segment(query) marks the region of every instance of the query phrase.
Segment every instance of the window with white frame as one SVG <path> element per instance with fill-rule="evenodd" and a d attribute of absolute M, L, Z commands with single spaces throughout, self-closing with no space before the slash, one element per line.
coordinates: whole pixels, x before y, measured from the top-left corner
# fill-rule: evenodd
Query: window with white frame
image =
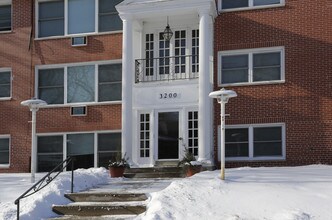
<path fill-rule="evenodd" d="M 59 0 L 52 1 L 46 0 L 38 0 L 38 33 L 37 35 L 39 38 L 55 36 L 62 36 L 80 34 L 96 33 L 122 30 L 122 21 L 119 16 L 115 6 L 123 0 Z"/>
<path fill-rule="evenodd" d="M 198 111 L 189 111 L 188 114 L 188 148 L 189 152 L 193 154 L 194 156 L 198 156 Z"/>
<path fill-rule="evenodd" d="M 280 82 L 284 82 L 284 51 L 283 47 L 276 47 L 274 48 L 265 48 L 251 49 L 231 51 L 225 51 L 219 52 L 218 60 L 219 70 L 219 84 L 223 85 L 254 84 Z"/>
<path fill-rule="evenodd" d="M 230 161 L 235 160 L 270 160 L 285 159 L 285 124 L 264 124 L 262 125 L 238 125 L 227 126 L 225 132 L 225 153 L 226 159 Z M 220 135 L 219 140 L 220 142 Z"/>
<path fill-rule="evenodd" d="M 6 0 L 2 1 L 0 1 L 0 32 L 5 31 L 11 31 L 12 27 L 12 11 L 11 0 L 10 1 Z"/>
<path fill-rule="evenodd" d="M 9 69 L 0 69 L 0 99 L 3 98 L 7 98 L 11 97 L 11 70 Z"/>
<path fill-rule="evenodd" d="M 281 6 L 285 4 L 285 0 L 219 0 L 220 7 L 218 7 L 222 10 L 241 10 L 248 9 L 261 8 L 277 6 Z"/>
<path fill-rule="evenodd" d="M 144 114 L 140 114 L 140 134 L 139 138 L 140 142 L 140 156 L 141 158 L 145 158 L 150 157 L 150 114 L 146 113 Z"/>
<path fill-rule="evenodd" d="M 119 153 L 121 153 L 121 133 L 118 131 L 110 132 L 104 131 L 106 132 L 77 133 L 48 134 L 44 135 L 38 135 L 37 140 L 37 172 L 47 172 L 51 170 L 69 156 L 75 157 L 75 168 L 88 168 L 96 166 L 101 167 L 99 166 L 107 167 L 110 159 L 114 158 Z M 0 159 L 1 157 L 1 137 L 0 139 Z"/>
<path fill-rule="evenodd" d="M 145 43 L 144 41 L 145 49 L 145 58 L 144 63 L 137 63 L 143 65 L 145 74 L 137 81 L 154 81 L 170 79 L 176 79 L 197 78 L 199 69 L 199 59 L 198 55 L 199 51 L 199 29 L 181 29 L 179 30 L 174 30 L 174 36 L 169 40 L 164 40 L 163 32 L 149 33 L 145 34 Z"/>
<path fill-rule="evenodd" d="M 38 97 L 50 104 L 84 103 L 95 102 L 120 101 L 122 92 L 122 64 L 118 63 L 112 64 L 98 64 L 63 66 L 48 68 L 40 67 L 38 70 Z"/>
<path fill-rule="evenodd" d="M 5 135 L 6 136 L 1 135 L 0 138 L 0 167 L 4 165 L 7 166 L 10 164 L 10 137 Z"/>

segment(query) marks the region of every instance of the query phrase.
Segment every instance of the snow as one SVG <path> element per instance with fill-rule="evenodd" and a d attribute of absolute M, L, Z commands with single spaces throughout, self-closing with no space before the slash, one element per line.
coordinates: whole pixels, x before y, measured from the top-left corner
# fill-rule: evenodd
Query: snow
<path fill-rule="evenodd" d="M 63 196 L 66 193 L 70 192 L 71 176 L 71 171 L 62 173 L 52 182 L 45 188 L 35 194 L 21 200 L 20 203 L 20 219 L 27 220 L 34 220 L 58 216 L 52 212 L 52 204 L 67 204 L 71 202 Z M 14 205 L 15 198 L 17 198 L 34 184 L 30 184 L 30 174 L 0 174 L 0 186 L 1 190 L 0 199 L 0 219 L 9 220 L 16 219 L 16 205 Z M 76 192 L 86 190 L 90 188 L 95 187 L 98 185 L 107 183 L 109 175 L 107 170 L 103 168 L 92 168 L 87 170 L 81 169 L 75 170 L 74 175 L 74 191 Z M 37 174 L 37 179 L 43 178 L 41 177 L 46 174 Z"/>
<path fill-rule="evenodd" d="M 136 180 L 117 178 L 110 178 L 106 169 L 100 168 L 94 168 L 86 170 L 81 169 L 75 171 L 75 192 L 89 189 L 89 192 L 95 192 L 119 190 L 123 192 L 148 192 L 147 211 L 136 218 L 138 220 L 161 220 L 178 219 L 199 220 L 204 219 L 219 220 L 332 220 L 332 166 L 320 165 L 300 167 L 244 168 L 226 169 L 226 181 L 220 180 L 220 171 L 206 171 L 189 178 L 173 180 Z M 70 172 L 62 174 L 46 188 L 34 195 L 21 201 L 21 219 L 25 220 L 46 218 L 57 216 L 51 210 L 52 204 L 67 204 L 71 201 L 64 198 L 63 194 L 69 192 L 70 184 Z M 30 174 L 0 174 L 0 219 L 8 220 L 16 219 L 16 207 L 13 201 L 30 186 Z M 92 189 L 98 185 L 99 189 Z"/>
<path fill-rule="evenodd" d="M 305 167 L 261 168 L 247 168 L 227 169 L 225 181 L 220 180 L 220 171 L 207 172 L 203 172 L 190 178 L 175 181 L 168 187 L 160 192 L 152 193 L 147 212 L 139 216 L 139 219 L 149 220 L 174 219 L 189 219 L 193 220 L 197 219 L 230 220 L 310 220 L 332 220 L 332 166 L 314 165 Z"/>

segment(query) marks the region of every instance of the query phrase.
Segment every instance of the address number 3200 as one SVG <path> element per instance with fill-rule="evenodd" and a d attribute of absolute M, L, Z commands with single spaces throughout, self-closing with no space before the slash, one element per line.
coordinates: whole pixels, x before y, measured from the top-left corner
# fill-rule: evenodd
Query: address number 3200
<path fill-rule="evenodd" d="M 178 97 L 178 93 L 160 93 L 159 95 L 159 99 L 174 99 Z"/>

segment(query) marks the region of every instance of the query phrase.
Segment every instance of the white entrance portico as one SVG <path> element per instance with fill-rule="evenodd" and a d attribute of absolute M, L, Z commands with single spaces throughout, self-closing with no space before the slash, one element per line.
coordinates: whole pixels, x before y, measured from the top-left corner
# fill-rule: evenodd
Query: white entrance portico
<path fill-rule="evenodd" d="M 150 167 L 155 165 L 157 161 L 177 161 L 182 158 L 186 148 L 190 151 L 200 160 L 208 163 L 212 162 L 212 102 L 207 95 L 212 91 L 213 33 L 213 22 L 216 15 L 215 0 L 180 0 L 174 1 L 166 0 L 162 1 L 140 0 L 136 1 L 125 0 L 116 7 L 123 22 L 123 44 L 122 131 L 122 154 L 126 153 L 135 167 Z M 163 33 L 168 19 L 170 27 L 173 32 L 173 37 L 169 40 L 164 40 Z"/>

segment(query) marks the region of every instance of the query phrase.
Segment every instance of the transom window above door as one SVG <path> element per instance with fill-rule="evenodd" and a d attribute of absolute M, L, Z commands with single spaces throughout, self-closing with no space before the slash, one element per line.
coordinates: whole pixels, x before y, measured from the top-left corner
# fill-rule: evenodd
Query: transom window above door
<path fill-rule="evenodd" d="M 118 4 L 124 0 L 61 0 L 49 1 L 39 0 L 37 6 L 37 19 L 38 23 L 37 28 L 37 34 L 38 38 L 57 36 L 63 36 L 79 34 L 87 34 L 122 30 L 122 22 L 115 7 Z"/>
<path fill-rule="evenodd" d="M 199 65 L 198 61 L 199 49 L 199 30 L 195 29 L 182 29 L 178 30 L 174 30 L 174 34 L 170 41 L 164 39 L 163 32 L 147 33 L 145 34 L 144 53 L 144 59 L 136 59 L 136 83 L 140 82 L 163 81 L 187 79 L 193 79 L 198 77 L 198 73 Z"/>

